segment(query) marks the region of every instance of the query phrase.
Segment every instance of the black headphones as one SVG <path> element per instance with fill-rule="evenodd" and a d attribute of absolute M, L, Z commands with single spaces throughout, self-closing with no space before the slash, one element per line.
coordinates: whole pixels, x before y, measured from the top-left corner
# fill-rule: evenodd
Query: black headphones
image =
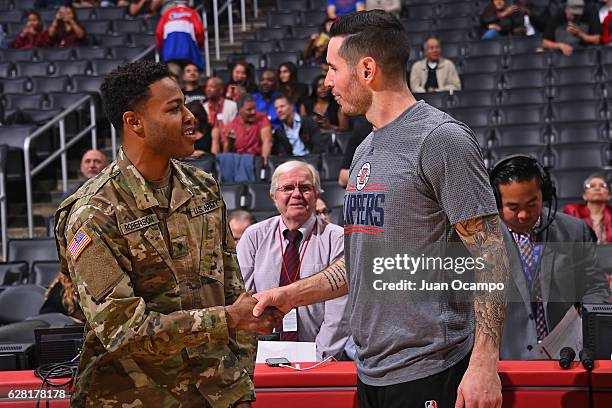
<path fill-rule="evenodd" d="M 543 202 L 547 203 L 552 207 L 553 201 L 556 201 L 556 188 L 551 178 L 550 174 L 537 160 L 530 156 L 521 154 L 513 154 L 515 155 L 510 155 L 498 161 L 490 172 L 490 181 L 494 194 L 497 206 L 497 208 L 502 208 L 502 203 L 501 196 L 497 185 L 495 184 L 495 180 L 500 172 L 508 167 L 508 164 L 515 159 L 523 159 L 536 169 L 539 175 L 541 182 L 541 187 Z"/>

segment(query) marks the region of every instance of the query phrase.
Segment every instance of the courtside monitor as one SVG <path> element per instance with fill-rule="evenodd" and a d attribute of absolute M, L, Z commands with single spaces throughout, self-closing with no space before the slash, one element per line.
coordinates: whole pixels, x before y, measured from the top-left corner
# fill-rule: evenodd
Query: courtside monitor
<path fill-rule="evenodd" d="M 605 360 L 612 360 L 612 304 L 582 304 L 582 311 L 583 339 L 583 346 L 591 352 L 594 359 Z"/>

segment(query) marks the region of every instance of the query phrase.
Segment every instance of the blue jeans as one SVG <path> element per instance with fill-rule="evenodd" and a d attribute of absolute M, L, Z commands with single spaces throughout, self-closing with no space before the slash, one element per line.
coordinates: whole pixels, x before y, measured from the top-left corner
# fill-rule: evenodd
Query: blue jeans
<path fill-rule="evenodd" d="M 494 29 L 489 29 L 482 35 L 481 39 L 495 39 L 500 37 L 500 32 Z"/>

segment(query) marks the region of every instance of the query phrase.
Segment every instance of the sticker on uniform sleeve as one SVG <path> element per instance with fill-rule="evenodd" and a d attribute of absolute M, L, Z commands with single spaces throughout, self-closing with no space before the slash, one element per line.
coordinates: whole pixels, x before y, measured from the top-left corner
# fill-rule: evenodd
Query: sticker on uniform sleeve
<path fill-rule="evenodd" d="M 72 258 L 76 261 L 85 248 L 89 245 L 92 241 L 91 237 L 86 233 L 82 226 L 76 233 L 73 237 L 68 246 L 68 251 Z"/>
<path fill-rule="evenodd" d="M 191 216 L 194 217 L 210 212 L 220 207 L 220 201 L 219 199 L 215 199 L 198 206 L 194 206 L 190 208 Z"/>
<path fill-rule="evenodd" d="M 123 235 L 139 230 L 158 223 L 159 221 L 155 214 L 152 214 L 145 216 L 132 221 L 120 224 L 120 230 Z"/>

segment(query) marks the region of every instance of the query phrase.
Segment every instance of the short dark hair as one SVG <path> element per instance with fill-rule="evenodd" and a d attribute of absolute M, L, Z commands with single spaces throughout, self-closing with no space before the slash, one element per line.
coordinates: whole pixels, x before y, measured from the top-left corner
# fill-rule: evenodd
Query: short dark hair
<path fill-rule="evenodd" d="M 274 105 L 277 100 L 285 99 L 290 105 L 291 103 L 289 97 L 284 94 L 279 94 L 273 98 L 273 103 Z"/>
<path fill-rule="evenodd" d="M 237 101 L 237 108 L 240 109 L 242 108 L 245 103 L 250 101 L 255 102 L 255 101 L 252 95 L 247 93 L 245 94 L 240 95 Z"/>
<path fill-rule="evenodd" d="M 111 72 L 105 77 L 100 88 L 102 97 L 102 103 L 108 119 L 119 132 L 123 129 L 123 114 L 127 111 L 134 110 L 138 104 L 150 95 L 150 85 L 164 78 L 172 76 L 166 65 L 146 60 L 121 65 Z"/>
<path fill-rule="evenodd" d="M 381 10 L 372 10 L 346 14 L 338 19 L 332 26 L 330 33 L 330 37 L 346 37 L 339 50 L 339 55 L 353 66 L 357 64 L 358 60 L 364 57 L 372 57 L 380 66 L 385 75 L 404 78 L 407 63 L 410 52 L 410 45 L 406 31 L 398 19 L 391 14 Z"/>
<path fill-rule="evenodd" d="M 259 76 L 260 80 L 262 78 L 264 73 L 267 72 L 272 72 L 277 79 L 278 79 L 277 70 L 274 69 L 269 67 L 268 67 L 261 69 Z"/>
<path fill-rule="evenodd" d="M 498 188 L 501 184 L 506 185 L 515 182 L 526 182 L 535 178 L 540 189 L 542 189 L 544 182 L 541 171 L 535 159 L 528 157 L 518 156 L 501 163 L 492 170 L 492 183 L 495 188 Z"/>

